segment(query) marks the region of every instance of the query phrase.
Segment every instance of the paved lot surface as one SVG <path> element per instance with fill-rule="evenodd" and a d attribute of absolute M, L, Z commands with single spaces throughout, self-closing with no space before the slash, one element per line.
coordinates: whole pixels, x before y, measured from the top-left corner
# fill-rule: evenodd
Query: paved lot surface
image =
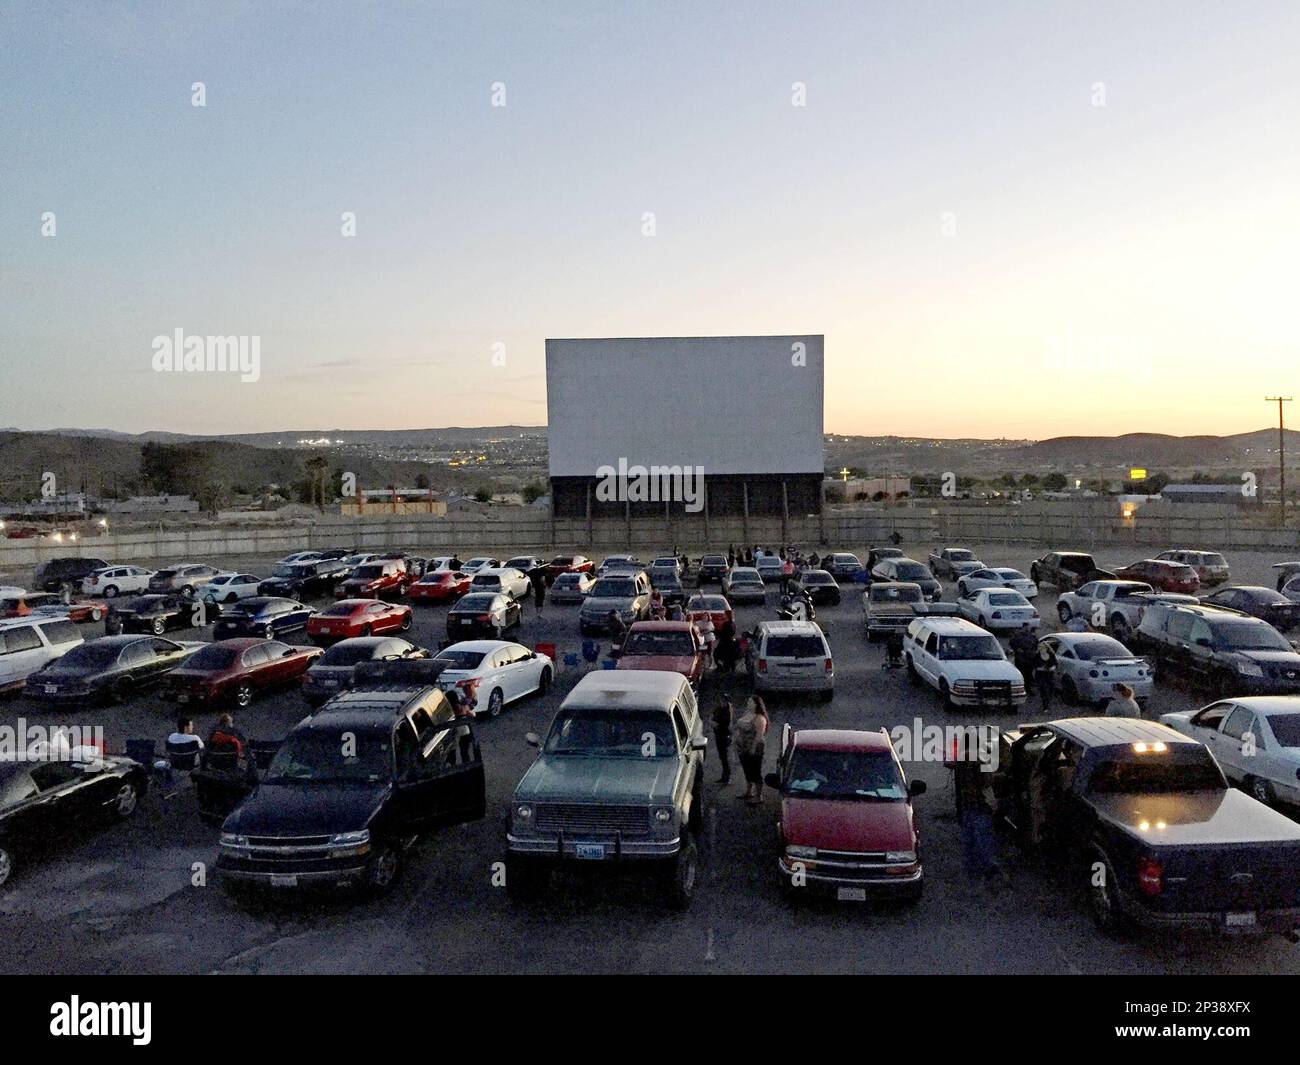
<path fill-rule="evenodd" d="M 44 860 L 17 873 L 0 898 L 0 971 L 73 973 L 610 972 L 1291 973 L 1300 969 L 1300 950 L 1278 938 L 1229 940 L 1196 935 L 1116 940 L 1098 934 L 1071 888 L 1057 874 L 1013 850 L 1003 856 L 1003 875 L 972 880 L 962 871 L 949 774 L 939 763 L 911 763 L 908 771 L 930 785 L 917 802 L 926 871 L 925 897 L 912 907 L 784 902 L 773 877 L 775 800 L 771 794 L 758 810 L 745 806 L 738 772 L 727 790 L 716 786 L 717 762 L 709 762 L 702 884 L 690 911 L 673 915 L 641 879 L 592 875 L 559 877 L 550 896 L 522 906 L 491 885 L 490 864 L 503 858 L 503 817 L 512 788 L 532 760 L 523 734 L 543 730 L 579 674 L 562 672 L 548 697 L 522 701 L 479 727 L 487 772 L 488 815 L 482 822 L 452 829 L 421 844 L 396 891 L 380 902 L 292 897 L 238 905 L 211 879 L 206 887 L 191 886 L 192 867 L 216 859 L 215 832 L 199 824 L 190 794 L 162 803 L 152 795 L 132 821 L 52 848 Z M 970 712 L 945 713 L 936 695 L 883 668 L 883 648 L 864 641 L 858 592 L 847 586 L 843 605 L 819 611 L 834 652 L 838 691 L 833 703 L 773 702 L 774 736 L 783 724 L 872 728 L 914 722 L 943 725 L 981 720 Z M 170 706 L 148 695 L 122 707 L 56 715 L 15 696 L 0 702 L 0 721 L 103 723 L 110 743 L 169 732 Z M 281 736 L 305 711 L 300 697 L 292 691 L 262 700 L 240 715 L 240 725 L 253 738 Z M 577 650 L 576 607 L 548 607 L 540 620 L 529 605 L 518 640 Z M 1202 705 L 1208 698 L 1163 681 L 1147 714 Z M 1237 581 L 1272 584 L 1271 556 L 1232 555 Z M 419 609 L 412 640 L 434 647 L 443 634 L 443 608 Z M 975 545 L 986 563 L 1029 569 L 1031 549 Z M 775 589 L 767 607 L 738 610 L 742 628 L 775 613 Z M 710 678 L 701 697 L 706 711 L 723 685 Z M 1025 711 L 987 720 L 1034 720 L 1035 700 Z M 1037 604 L 1053 619 L 1054 590 L 1046 589 Z M 268 560 L 242 559 L 238 567 L 265 573 Z M 739 676 L 726 687 L 742 698 L 748 686 Z M 1101 566 L 1132 560 L 1100 552 Z"/>

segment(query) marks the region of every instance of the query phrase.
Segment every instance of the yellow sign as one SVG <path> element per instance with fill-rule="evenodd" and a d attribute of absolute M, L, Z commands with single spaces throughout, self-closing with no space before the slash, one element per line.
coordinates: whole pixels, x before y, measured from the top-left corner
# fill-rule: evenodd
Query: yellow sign
<path fill-rule="evenodd" d="M 1130 468 L 1130 479 L 1135 481 L 1144 479 L 1148 476 L 1146 468 Z"/>

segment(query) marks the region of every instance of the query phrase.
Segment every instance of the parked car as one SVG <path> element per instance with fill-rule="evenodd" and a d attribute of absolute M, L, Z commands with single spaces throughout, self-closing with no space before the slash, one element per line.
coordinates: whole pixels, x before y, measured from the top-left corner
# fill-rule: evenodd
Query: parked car
<path fill-rule="evenodd" d="M 470 559 L 461 566 L 461 571 L 472 576 L 482 569 L 489 569 L 501 566 L 501 561 L 495 558 L 486 556 L 481 556 Z"/>
<path fill-rule="evenodd" d="M 798 578 L 797 584 L 815 605 L 831 604 L 836 605 L 841 602 L 841 591 L 835 577 L 824 569 L 806 569 Z"/>
<path fill-rule="evenodd" d="M 1026 697 L 1025 681 L 1018 669 L 1006 659 L 1002 646 L 994 635 L 961 618 L 917 617 L 909 626 L 905 642 L 904 659 L 909 679 L 914 684 L 925 683 L 935 688 L 949 707 L 965 706 L 1014 708 L 1023 704 Z"/>
<path fill-rule="evenodd" d="M 188 708 L 207 709 L 222 706 L 247 707 L 258 694 L 273 688 L 299 684 L 306 671 L 323 653 L 319 648 L 291 646 L 275 640 L 246 637 L 238 637 L 205 645 L 166 676 L 162 695 Z"/>
<path fill-rule="evenodd" d="M 766 589 L 763 577 L 755 567 L 732 567 L 723 579 L 722 588 L 723 595 L 733 604 L 748 603 L 766 603 Z"/>
<path fill-rule="evenodd" d="M 928 601 L 938 600 L 942 592 L 941 586 L 926 565 L 909 558 L 886 558 L 879 562 L 871 572 L 872 581 L 915 583 L 921 587 L 923 594 Z"/>
<path fill-rule="evenodd" d="M 727 574 L 729 567 L 726 554 L 709 553 L 701 556 L 697 570 L 697 582 L 701 587 L 706 583 L 721 582 Z"/>
<path fill-rule="evenodd" d="M 1169 604 L 1148 606 L 1134 635 L 1135 649 L 1156 659 L 1158 672 L 1166 671 L 1227 695 L 1300 693 L 1300 654 L 1275 628 L 1259 619 L 1204 605 Z"/>
<path fill-rule="evenodd" d="M 1278 571 L 1276 586 L 1279 591 L 1286 591 L 1300 574 L 1300 560 L 1274 564 L 1272 568 Z"/>
<path fill-rule="evenodd" d="M 428 573 L 419 580 L 409 585 L 407 591 L 410 602 L 431 604 L 453 602 L 469 591 L 473 580 L 472 576 L 459 570 L 439 570 Z"/>
<path fill-rule="evenodd" d="M 371 561 L 355 568 L 350 576 L 339 585 L 335 593 L 340 599 L 374 598 L 381 599 L 396 599 L 405 594 L 413 579 L 403 561 L 394 559 Z"/>
<path fill-rule="evenodd" d="M 195 627 L 200 622 L 207 623 L 202 606 L 178 594 L 149 595 L 117 600 L 109 608 L 106 629 L 109 634 L 132 633 L 149 633 L 160 636 L 170 631 Z"/>
<path fill-rule="evenodd" d="M 751 638 L 746 665 L 754 691 L 762 693 L 779 692 L 816 692 L 824 703 L 834 697 L 834 673 L 832 653 L 823 631 L 812 621 L 761 621 Z"/>
<path fill-rule="evenodd" d="M 206 583 L 198 593 L 199 598 L 209 604 L 224 603 L 233 603 L 241 599 L 251 598 L 260 594 L 259 589 L 263 579 L 252 574 L 232 573 L 219 573 Z"/>
<path fill-rule="evenodd" d="M 153 572 L 140 567 L 129 565 L 109 565 L 95 570 L 82 579 L 81 588 L 82 594 L 92 596 L 101 595 L 108 599 L 124 594 L 142 593 L 146 591 Z"/>
<path fill-rule="evenodd" d="M 1115 578 L 1116 574 L 1099 569 L 1090 554 L 1081 552 L 1050 552 L 1031 563 L 1030 578 L 1038 587 L 1048 583 L 1061 591 L 1072 590 L 1090 581 Z"/>
<path fill-rule="evenodd" d="M 1125 635 L 1135 629 L 1140 621 L 1142 608 L 1149 602 L 1147 596 L 1155 591 L 1148 583 L 1132 580 L 1107 579 L 1088 582 L 1071 591 L 1064 591 L 1058 596 L 1057 613 L 1062 624 L 1067 624 L 1073 617 L 1080 617 L 1093 628 L 1109 630 L 1117 639 L 1124 639 Z"/>
<path fill-rule="evenodd" d="M 828 572 L 838 581 L 854 581 L 864 569 L 862 562 L 855 554 L 846 552 L 836 552 L 824 557 L 822 561 L 823 568 Z"/>
<path fill-rule="evenodd" d="M 680 580 L 682 573 L 682 566 L 680 558 L 674 555 L 662 555 L 654 558 L 646 570 L 653 580 L 657 575 L 670 574 Z"/>
<path fill-rule="evenodd" d="M 690 597 L 685 606 L 686 620 L 699 624 L 706 620 L 716 629 L 720 627 L 727 621 L 734 621 L 734 611 L 725 596 L 718 594 L 697 594 Z"/>
<path fill-rule="evenodd" d="M 490 592 L 504 594 L 518 601 L 527 599 L 531 593 L 531 584 L 529 578 L 521 571 L 507 567 L 483 568 L 474 573 L 471 579 L 471 592 Z"/>
<path fill-rule="evenodd" d="M 957 596 L 965 596 L 968 592 L 983 588 L 1009 588 L 1018 592 L 1027 599 L 1032 600 L 1038 595 L 1039 590 L 1036 584 L 1017 569 L 1006 567 L 985 567 L 963 574 L 957 581 Z"/>
<path fill-rule="evenodd" d="M 98 702 L 122 702 L 134 696 L 136 692 L 160 680 L 206 644 L 194 642 L 177 642 L 157 636 L 141 635 L 102 636 L 74 647 L 30 675 L 26 680 L 25 695 L 37 701 L 61 704 L 73 703 L 83 705 Z"/>
<path fill-rule="evenodd" d="M 1300 881 L 1292 872 L 1300 866 L 1300 825 L 1229 786 L 1207 747 L 1161 723 L 1132 719 L 1085 717 L 1024 726 L 1002 733 L 995 771 L 977 774 L 989 807 L 1027 843 L 1055 853 L 1083 891 L 1096 924 L 1105 931 L 1116 932 L 1131 924 L 1152 928 L 1194 928 L 1224 932 L 1276 931 L 1290 934 L 1300 927 Z M 1015 861 L 1016 849 L 1006 850 L 1007 861 Z"/>
<path fill-rule="evenodd" d="M 621 647 L 615 651 L 618 670 L 642 670 L 676 672 L 685 677 L 697 692 L 708 661 L 708 655 L 702 635 L 694 623 L 687 621 L 638 621 L 631 626 Z"/>
<path fill-rule="evenodd" d="M 774 555 L 765 555 L 756 559 L 754 568 L 766 584 L 780 581 L 783 575 L 785 562 L 778 556 Z"/>
<path fill-rule="evenodd" d="M 39 616 L 0 621 L 0 692 L 21 688 L 29 676 L 75 647 L 85 643 L 78 627 L 71 620 Z"/>
<path fill-rule="evenodd" d="M 672 671 L 591 672 L 582 677 L 562 702 L 545 740 L 530 732 L 527 740 L 539 749 L 538 757 L 517 785 L 511 800 L 507 834 L 507 893 L 521 900 L 540 890 L 556 865 L 613 864 L 626 868 L 642 867 L 657 876 L 670 907 L 683 910 L 693 897 L 698 871 L 698 835 L 703 825 L 705 736 L 694 693 L 685 677 Z"/>
<path fill-rule="evenodd" d="M 1272 589 L 1259 586 L 1228 586 L 1202 597 L 1201 601 L 1207 604 L 1239 611 L 1268 622 L 1281 632 L 1288 632 L 1300 625 L 1300 602 L 1293 601 L 1283 594 Z"/>
<path fill-rule="evenodd" d="M 1178 549 L 1164 552 L 1156 556 L 1157 560 L 1168 561 L 1188 565 L 1196 571 L 1202 587 L 1208 587 L 1228 582 L 1230 575 L 1230 569 L 1223 555 L 1217 552 Z"/>
<path fill-rule="evenodd" d="M 336 602 L 311 616 L 307 623 L 307 634 L 314 643 L 323 645 L 350 638 L 409 631 L 413 622 L 411 606 L 370 599 L 344 599 Z"/>
<path fill-rule="evenodd" d="M 518 555 L 507 560 L 503 563 L 504 568 L 515 569 L 526 575 L 536 568 L 546 566 L 545 560 L 536 555 Z"/>
<path fill-rule="evenodd" d="M 1131 688 L 1139 705 L 1145 706 L 1154 688 L 1154 672 L 1147 660 L 1134 654 L 1123 644 L 1113 637 L 1101 633 L 1085 632 L 1061 632 L 1047 635 L 1038 640 L 1040 649 L 1046 649 L 1054 655 L 1056 667 L 1054 685 L 1066 703 L 1074 706 L 1082 702 L 1102 711 L 1115 693 L 1115 685 L 1122 683 Z"/>
<path fill-rule="evenodd" d="M 439 675 L 438 684 L 442 690 L 456 689 L 467 707 L 476 715 L 497 718 L 505 705 L 531 694 L 544 696 L 550 688 L 554 675 L 554 663 L 550 657 L 513 642 L 494 640 L 471 640 L 456 643 L 437 653 L 436 660 L 448 663 Z"/>
<path fill-rule="evenodd" d="M 605 557 L 593 573 L 598 578 L 613 570 L 627 570 L 640 571 L 645 568 L 645 564 L 639 561 L 634 555 L 626 554 L 613 554 Z"/>
<path fill-rule="evenodd" d="M 551 586 L 549 598 L 554 603 L 582 603 L 591 592 L 597 582 L 590 573 L 571 573 L 559 575 Z"/>
<path fill-rule="evenodd" d="M 463 639 L 480 637 L 501 640 L 504 633 L 520 626 L 522 610 L 519 601 L 500 593 L 470 591 L 449 609 L 446 616 L 446 630 L 448 638 L 454 641 Z"/>
<path fill-rule="evenodd" d="M 1146 559 L 1135 562 L 1116 571 L 1115 577 L 1119 579 L 1144 582 L 1151 585 L 1153 589 L 1168 592 L 1184 594 L 1194 594 L 1200 589 L 1200 582 L 1195 570 L 1191 567 L 1176 562 Z"/>
<path fill-rule="evenodd" d="M 980 588 L 972 591 L 957 600 L 957 609 L 960 616 L 994 633 L 1015 631 L 1029 625 L 1036 630 L 1041 624 L 1041 618 L 1036 608 L 1019 592 L 1006 588 Z"/>
<path fill-rule="evenodd" d="M 53 558 L 39 564 L 35 569 L 32 587 L 34 591 L 56 592 L 71 591 L 81 588 L 84 579 L 98 570 L 106 568 L 110 565 L 103 559 L 77 556 Z"/>
<path fill-rule="evenodd" d="M 680 577 L 674 571 L 664 568 L 647 570 L 653 592 L 658 592 L 665 606 L 684 605 L 686 598 L 686 593 Z"/>
<path fill-rule="evenodd" d="M 632 572 L 615 571 L 599 578 L 582 604 L 579 614 L 579 628 L 582 636 L 608 632 L 608 614 L 615 611 L 625 626 L 648 618 L 651 598 L 650 578 L 644 571 Z"/>
<path fill-rule="evenodd" d="M 445 697 L 436 688 L 425 687 L 343 692 L 291 730 L 256 784 L 196 773 L 196 789 L 209 823 L 230 809 L 221 824 L 220 849 L 216 869 L 225 888 L 256 887 L 279 891 L 310 887 L 360 889 L 378 897 L 398 883 L 408 851 L 421 837 L 438 828 L 481 819 L 486 809 L 483 761 L 470 720 L 454 718 Z M 355 748 L 347 749 L 338 740 L 342 734 L 355 737 Z"/>
<path fill-rule="evenodd" d="M 591 573 L 595 568 L 595 563 L 590 559 L 581 555 L 557 555 L 545 566 L 547 583 L 551 584 L 561 573 L 570 572 L 582 572 Z"/>
<path fill-rule="evenodd" d="M 926 791 L 925 781 L 909 782 L 886 730 L 794 729 L 788 724 L 783 727 L 777 771 L 766 774 L 765 782 L 779 792 L 781 800 L 777 827 L 779 881 L 788 898 L 797 899 L 805 892 L 827 894 L 841 901 L 864 902 L 871 898 L 917 900 L 922 893 L 923 879 L 919 834 L 910 800 Z"/>
<path fill-rule="evenodd" d="M 869 549 L 867 560 L 864 564 L 870 578 L 871 574 L 880 563 L 889 559 L 902 559 L 907 557 L 904 551 L 896 547 L 882 547 Z"/>
<path fill-rule="evenodd" d="M 39 614 L 62 617 L 77 623 L 98 622 L 106 616 L 109 608 L 103 603 L 93 600 L 84 600 L 65 603 L 59 594 L 47 592 L 32 593 L 28 592 L 17 595 L 11 595 L 0 598 L 0 620 L 16 618 Z"/>
<path fill-rule="evenodd" d="M 874 642 L 891 631 L 905 631 L 926 603 L 920 586 L 914 583 L 881 581 L 870 584 L 862 595 L 865 629 L 869 642 Z"/>
<path fill-rule="evenodd" d="M 972 551 L 962 548 L 944 548 L 940 547 L 929 555 L 929 566 L 933 574 L 938 578 L 944 578 L 954 581 L 967 574 L 985 568 L 984 563 L 977 559 Z"/>
<path fill-rule="evenodd" d="M 1285 582 L 1281 582 L 1280 593 L 1290 601 L 1300 603 L 1300 576 L 1296 576 Z"/>
<path fill-rule="evenodd" d="M 276 565 L 289 565 L 310 562 L 314 562 L 320 560 L 324 557 L 322 551 L 306 550 L 302 550 L 286 556 L 278 561 Z"/>
<path fill-rule="evenodd" d="M 399 637 L 379 636 L 346 639 L 332 645 L 308 667 L 303 677 L 302 692 L 307 702 L 314 707 L 320 705 L 341 691 L 352 687 L 356 668 L 360 663 L 427 659 L 430 653 Z"/>
<path fill-rule="evenodd" d="M 165 594 L 174 592 L 189 598 L 195 597 L 208 582 L 220 572 L 216 568 L 203 564 L 176 564 L 156 571 L 148 582 L 147 589 L 148 594 Z"/>
<path fill-rule="evenodd" d="M 252 636 L 270 639 L 289 633 L 306 629 L 309 621 L 316 613 L 315 609 L 296 600 L 279 597 L 257 597 L 240 601 L 222 610 L 213 627 L 213 640 L 221 640 L 244 636 Z"/>
<path fill-rule="evenodd" d="M 333 595 L 339 583 L 351 574 L 351 569 L 343 559 L 324 559 L 314 562 L 301 562 L 274 566 L 270 577 L 260 582 L 256 593 L 261 596 L 274 596 L 295 598 L 301 601 L 309 598 Z"/>
<path fill-rule="evenodd" d="M 1159 718 L 1162 723 L 1206 745 L 1230 781 L 1264 804 L 1294 808 L 1300 807 L 1300 700 L 1294 696 L 1251 696 L 1218 701 L 1197 710 L 1165 713 Z"/>
<path fill-rule="evenodd" d="M 129 758 L 99 754 L 94 758 L 42 760 L 0 759 L 0 889 L 11 880 L 15 870 L 47 853 L 55 842 L 64 840 L 69 832 L 82 833 L 88 826 L 125 820 L 133 815 L 149 783 L 146 769 Z"/>

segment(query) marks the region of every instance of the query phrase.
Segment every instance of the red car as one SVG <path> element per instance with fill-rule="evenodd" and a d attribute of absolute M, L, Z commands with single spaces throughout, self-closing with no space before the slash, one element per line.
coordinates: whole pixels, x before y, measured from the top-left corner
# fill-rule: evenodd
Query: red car
<path fill-rule="evenodd" d="M 69 620 L 80 623 L 100 621 L 107 615 L 107 608 L 103 603 L 92 601 L 78 601 L 65 604 L 57 593 L 36 592 L 18 596 L 6 596 L 0 599 L 0 619 L 24 617 L 36 612 L 66 615 Z"/>
<path fill-rule="evenodd" d="M 640 621 L 632 624 L 617 655 L 616 669 L 629 669 L 677 672 L 684 675 L 697 689 L 706 667 L 707 655 L 704 641 L 696 625 L 688 621 Z"/>
<path fill-rule="evenodd" d="M 730 603 L 724 596 L 715 594 L 698 594 L 691 597 L 685 605 L 686 620 L 698 623 L 707 618 L 717 630 L 725 621 L 734 620 L 733 610 Z"/>
<path fill-rule="evenodd" d="M 1134 563 L 1117 571 L 1115 576 L 1119 579 L 1141 581 L 1149 584 L 1158 591 L 1187 594 L 1194 594 L 1200 587 L 1200 579 L 1195 569 L 1188 565 L 1170 561 L 1151 559 L 1145 559 Z"/>
<path fill-rule="evenodd" d="M 275 687 L 300 683 L 307 670 L 323 653 L 320 649 L 286 645 L 280 641 L 245 637 L 226 640 L 203 647 L 165 676 L 162 690 L 164 695 L 185 706 L 208 708 L 220 705 L 248 706 L 257 693 Z"/>
<path fill-rule="evenodd" d="M 398 598 L 405 593 L 412 580 L 404 561 L 393 559 L 370 561 L 358 566 L 338 588 L 336 597 L 342 599 L 367 597 L 380 598 Z"/>
<path fill-rule="evenodd" d="M 410 630 L 413 619 L 411 607 L 375 599 L 344 599 L 313 615 L 307 622 L 307 633 L 314 643 L 323 645 L 344 639 Z"/>
<path fill-rule="evenodd" d="M 815 729 L 794 731 L 787 723 L 783 730 L 778 770 L 764 779 L 781 794 L 778 869 L 784 892 L 797 899 L 804 890 L 826 893 L 842 901 L 865 901 L 870 897 L 915 900 L 921 895 L 923 880 L 918 834 L 911 798 L 926 791 L 924 781 L 908 781 L 886 730 L 870 731 Z"/>
<path fill-rule="evenodd" d="M 407 591 L 410 602 L 436 603 L 456 601 L 470 590 L 473 576 L 459 571 L 440 570 L 429 573 L 419 580 L 409 585 Z"/>
<path fill-rule="evenodd" d="M 549 586 L 561 573 L 592 573 L 596 564 L 590 559 L 580 555 L 557 555 L 545 567 L 545 580 Z"/>

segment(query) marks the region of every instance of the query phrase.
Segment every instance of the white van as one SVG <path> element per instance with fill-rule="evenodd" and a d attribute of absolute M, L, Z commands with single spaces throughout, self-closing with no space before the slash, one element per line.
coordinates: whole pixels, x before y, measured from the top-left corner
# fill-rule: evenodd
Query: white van
<path fill-rule="evenodd" d="M 73 648 L 85 642 L 77 624 L 65 618 L 49 616 L 30 615 L 26 617 L 0 621 L 0 691 L 22 686 L 28 676 Z"/>
<path fill-rule="evenodd" d="M 915 685 L 924 682 L 937 689 L 948 706 L 994 706 L 1011 707 L 1023 704 L 1026 698 L 1025 682 L 1019 670 L 1007 659 L 997 637 L 967 620 L 950 617 L 919 617 L 910 624 L 905 641 L 904 655 L 909 678 Z"/>
<path fill-rule="evenodd" d="M 832 654 L 822 629 L 812 621 L 766 621 L 759 624 L 750 651 L 748 667 L 754 690 L 758 692 L 818 692 L 823 702 L 831 700 L 834 694 L 834 675 Z"/>

